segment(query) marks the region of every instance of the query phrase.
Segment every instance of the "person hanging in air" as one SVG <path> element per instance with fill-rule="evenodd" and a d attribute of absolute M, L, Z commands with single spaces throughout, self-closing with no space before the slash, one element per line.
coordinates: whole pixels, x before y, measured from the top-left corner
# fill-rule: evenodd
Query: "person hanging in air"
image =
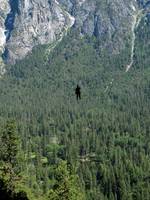
<path fill-rule="evenodd" d="M 81 99 L 81 88 L 79 86 L 78 84 L 75 90 L 75 92 L 77 100 Z"/>

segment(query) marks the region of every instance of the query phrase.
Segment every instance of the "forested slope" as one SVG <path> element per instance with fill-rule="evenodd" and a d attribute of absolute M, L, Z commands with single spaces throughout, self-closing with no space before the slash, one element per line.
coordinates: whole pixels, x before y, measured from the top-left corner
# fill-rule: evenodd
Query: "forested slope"
<path fill-rule="evenodd" d="M 54 50 L 49 53 L 46 50 L 49 46 L 39 46 L 34 49 L 31 55 L 27 56 L 24 60 L 20 61 L 14 66 L 8 66 L 7 73 L 0 79 L 0 122 L 2 128 L 5 125 L 7 120 L 14 119 L 17 126 L 16 131 L 20 140 L 18 148 L 17 163 L 15 167 L 19 170 L 21 184 L 21 188 L 16 184 L 16 189 L 26 191 L 29 199 L 51 199 L 56 200 L 60 199 L 113 200 L 150 200 L 150 194 L 150 91 L 150 70 L 149 66 L 150 62 L 149 58 L 150 50 L 149 46 L 150 36 L 149 32 L 150 20 L 143 20 L 136 31 L 134 62 L 132 67 L 128 73 L 125 72 L 127 63 L 129 63 L 130 51 L 129 45 L 122 53 L 113 56 L 106 51 L 100 48 L 100 41 L 94 37 L 81 37 L 74 30 L 70 32 Z M 77 82 L 81 85 L 82 97 L 81 101 L 77 102 L 74 93 Z M 2 163 L 8 162 L 9 166 L 13 167 L 12 162 L 0 159 Z M 1 145 L 4 145 L 5 140 L 1 140 Z M 18 171 L 15 171 L 17 177 Z"/>

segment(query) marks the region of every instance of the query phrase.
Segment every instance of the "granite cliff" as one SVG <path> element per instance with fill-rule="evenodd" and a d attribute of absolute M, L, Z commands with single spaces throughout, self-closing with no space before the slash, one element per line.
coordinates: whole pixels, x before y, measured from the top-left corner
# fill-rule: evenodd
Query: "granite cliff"
<path fill-rule="evenodd" d="M 86 35 L 90 36 L 94 36 L 104 41 L 103 48 L 107 48 L 112 53 L 117 54 L 129 44 L 133 43 L 133 42 L 135 35 L 133 34 L 134 30 L 145 12 L 148 12 L 150 1 L 134 0 L 116 0 L 114 1 L 108 0 L 36 0 L 0 0 L 0 41 L 0 50 L 4 60 L 9 63 L 15 63 L 15 61 L 24 57 L 31 51 L 33 47 L 42 44 L 50 44 L 61 40 L 68 29 L 72 28 L 77 29 L 82 36 Z M 132 45 L 132 52 L 133 50 L 133 44 Z"/>
<path fill-rule="evenodd" d="M 8 1 L 0 0 L 0 74 L 3 74 L 5 72 L 4 65 L 2 58 L 2 55 L 4 51 L 5 47 L 6 40 L 5 31 L 5 21 L 7 17 L 7 14 L 10 10 L 10 6 Z"/>

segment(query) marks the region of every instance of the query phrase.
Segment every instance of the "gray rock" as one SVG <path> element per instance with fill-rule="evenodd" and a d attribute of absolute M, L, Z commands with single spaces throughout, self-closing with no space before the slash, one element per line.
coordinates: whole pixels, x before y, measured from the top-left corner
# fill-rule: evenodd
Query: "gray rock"
<path fill-rule="evenodd" d="M 76 29 L 80 30 L 80 33 L 84 36 L 85 35 L 94 36 L 102 40 L 107 38 L 106 42 L 102 43 L 103 44 L 102 48 L 107 48 L 111 49 L 111 53 L 118 53 L 125 48 L 126 44 L 130 42 L 132 27 L 134 16 L 138 10 L 143 8 L 147 1 L 140 2 L 140 0 L 114 0 L 116 1 L 108 0 L 14 0 L 18 6 L 17 11 L 14 15 L 13 28 L 11 32 L 10 37 L 7 42 L 5 46 L 7 49 L 7 62 L 14 63 L 17 59 L 21 59 L 27 55 L 31 51 L 33 47 L 39 44 L 50 44 L 59 41 L 67 31 L 67 30 L 73 26 Z M 0 20 L 0 24 L 4 27 L 4 20 Z M 0 0 L 3 4 L 6 0 Z M 5 11 L 5 16 L 3 19 L 7 16 Z M 7 9 L 7 15 L 9 12 Z"/>
<path fill-rule="evenodd" d="M 19 2 L 19 14 L 16 16 L 14 25 L 14 29 L 10 38 L 8 42 L 7 43 L 8 54 L 7 61 L 12 62 L 14 63 L 16 59 L 21 59 L 31 51 L 33 47 L 39 44 L 47 44 L 59 40 L 63 32 L 73 25 L 74 21 L 70 14 L 63 10 L 57 1 L 53 0 L 50 1 L 46 0 L 22 0 L 20 1 Z"/>
<path fill-rule="evenodd" d="M 2 55 L 4 51 L 4 49 L 6 42 L 5 27 L 5 21 L 7 17 L 7 14 L 10 10 L 10 8 L 8 0 L 0 0 L 0 76 L 5 72 L 4 65 L 2 58 Z"/>

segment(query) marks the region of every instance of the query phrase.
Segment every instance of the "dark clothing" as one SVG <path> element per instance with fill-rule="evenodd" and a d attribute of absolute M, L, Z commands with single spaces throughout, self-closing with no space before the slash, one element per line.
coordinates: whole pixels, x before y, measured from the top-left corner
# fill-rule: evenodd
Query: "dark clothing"
<path fill-rule="evenodd" d="M 77 100 L 81 99 L 81 90 L 80 92 L 81 88 L 77 85 L 76 90 L 75 88 L 75 92 Z"/>

